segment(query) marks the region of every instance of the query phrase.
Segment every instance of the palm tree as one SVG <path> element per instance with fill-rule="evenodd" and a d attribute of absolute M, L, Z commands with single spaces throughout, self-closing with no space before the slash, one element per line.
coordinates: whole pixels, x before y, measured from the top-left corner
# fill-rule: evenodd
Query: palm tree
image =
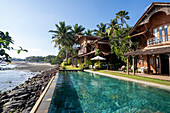
<path fill-rule="evenodd" d="M 102 23 L 101 23 L 97 25 L 98 30 L 95 29 L 94 32 L 96 33 L 94 33 L 96 36 L 105 37 L 107 36 L 106 29 L 106 24 Z"/>
<path fill-rule="evenodd" d="M 107 23 L 108 27 L 106 30 L 107 34 L 109 35 L 107 36 L 113 35 L 113 33 L 116 29 L 117 31 L 119 27 L 118 24 L 117 19 L 113 19 L 112 21 L 112 18 L 110 23 Z"/>
<path fill-rule="evenodd" d="M 73 46 L 73 45 L 75 41 L 74 37 L 71 30 L 71 26 L 66 26 L 65 22 L 63 21 L 64 22 L 59 22 L 59 26 L 58 24 L 55 24 L 56 28 L 56 30 L 52 30 L 48 31 L 53 33 L 52 39 L 54 39 L 51 41 L 55 42 L 54 48 L 55 47 L 57 47 L 58 45 L 59 49 L 65 48 L 66 50 L 66 62 L 68 58 L 68 48 Z"/>
<path fill-rule="evenodd" d="M 80 25 L 76 24 L 73 26 L 72 33 L 75 35 L 83 35 L 84 33 L 83 32 L 85 29 L 82 25 L 78 26 Z"/>
<path fill-rule="evenodd" d="M 125 11 L 127 10 L 121 10 L 123 11 L 118 11 L 120 12 L 116 13 L 116 19 L 120 19 L 122 28 L 124 23 L 125 24 L 127 25 L 125 26 L 128 26 L 126 22 L 126 20 L 129 20 L 131 18 L 128 16 L 128 12 Z"/>
<path fill-rule="evenodd" d="M 88 29 L 87 32 L 86 30 L 84 34 L 87 36 L 93 36 L 92 32 L 93 34 L 93 31 Z"/>

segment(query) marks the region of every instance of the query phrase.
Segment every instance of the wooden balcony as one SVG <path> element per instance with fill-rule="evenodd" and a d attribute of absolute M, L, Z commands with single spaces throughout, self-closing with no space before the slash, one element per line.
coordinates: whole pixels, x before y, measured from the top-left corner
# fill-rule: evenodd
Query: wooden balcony
<path fill-rule="evenodd" d="M 147 40 L 147 46 L 151 46 L 162 45 L 170 44 L 170 35 L 164 35 L 166 36 L 158 37 L 154 37 Z"/>

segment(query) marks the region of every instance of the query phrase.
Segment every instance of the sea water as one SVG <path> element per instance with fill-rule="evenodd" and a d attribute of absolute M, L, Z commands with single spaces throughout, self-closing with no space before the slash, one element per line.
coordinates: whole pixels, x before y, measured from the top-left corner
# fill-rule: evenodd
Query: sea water
<path fill-rule="evenodd" d="M 16 86 L 23 83 L 27 80 L 35 75 L 34 73 L 30 72 L 23 71 L 13 70 L 0 70 L 0 90 L 1 92 L 5 91 L 10 90 Z"/>

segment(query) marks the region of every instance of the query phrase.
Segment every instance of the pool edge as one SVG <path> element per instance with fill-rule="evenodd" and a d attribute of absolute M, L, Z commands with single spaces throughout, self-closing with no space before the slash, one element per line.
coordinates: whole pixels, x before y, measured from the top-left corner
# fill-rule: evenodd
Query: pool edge
<path fill-rule="evenodd" d="M 114 75 L 108 74 L 97 72 L 92 71 L 88 70 L 84 70 L 85 72 L 89 72 L 101 75 L 109 77 L 123 80 L 127 81 L 131 81 L 137 83 L 143 84 L 158 88 L 170 91 L 170 86 L 163 85 L 155 83 L 143 81 L 141 80 L 132 79 L 130 78 L 122 77 Z"/>
<path fill-rule="evenodd" d="M 48 110 L 50 106 L 52 97 L 55 89 L 57 79 L 58 79 L 57 72 L 56 76 L 53 76 L 49 82 L 47 86 L 43 92 L 40 96 L 38 100 L 37 100 L 35 105 L 33 107 L 30 113 L 48 113 Z"/>

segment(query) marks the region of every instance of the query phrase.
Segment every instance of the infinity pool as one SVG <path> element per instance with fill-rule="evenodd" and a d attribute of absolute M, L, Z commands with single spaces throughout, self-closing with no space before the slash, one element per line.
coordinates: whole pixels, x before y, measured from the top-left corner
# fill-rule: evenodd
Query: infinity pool
<path fill-rule="evenodd" d="M 60 73 L 57 82 L 54 94 L 53 93 L 53 98 L 49 109 L 49 113 L 79 113 L 83 112 L 90 113 L 156 113 L 170 113 L 170 92 L 168 91 L 155 88 L 140 84 L 107 77 L 99 75 L 86 72 L 67 72 L 63 73 Z"/>

